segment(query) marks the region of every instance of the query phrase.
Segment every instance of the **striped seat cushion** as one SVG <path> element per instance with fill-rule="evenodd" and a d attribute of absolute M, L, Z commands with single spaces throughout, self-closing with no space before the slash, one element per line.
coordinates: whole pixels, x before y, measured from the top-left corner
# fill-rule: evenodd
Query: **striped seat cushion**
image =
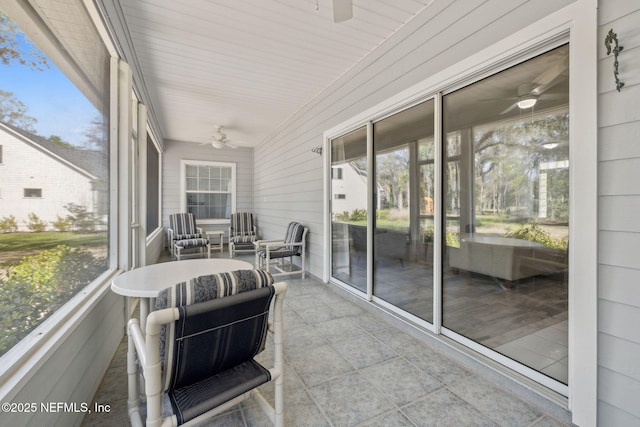
<path fill-rule="evenodd" d="M 194 239 L 201 238 L 202 238 L 202 234 L 200 233 L 195 233 L 193 234 L 175 234 L 174 236 L 174 240 Z"/>
<path fill-rule="evenodd" d="M 300 256 L 300 247 L 297 246 L 293 248 L 283 247 L 279 247 L 270 249 L 269 254 L 270 258 L 273 259 L 288 257 L 293 256 Z M 265 259 L 267 254 L 266 250 L 258 250 L 258 256 Z"/>
<path fill-rule="evenodd" d="M 242 235 L 233 236 L 231 237 L 231 241 L 235 243 L 251 243 L 255 241 L 256 240 L 256 236 L 257 235 L 254 234 L 250 235 Z"/>
<path fill-rule="evenodd" d="M 209 243 L 207 238 L 190 238 L 188 239 L 178 240 L 174 241 L 174 245 L 178 246 L 182 248 L 190 248 L 206 246 Z"/>

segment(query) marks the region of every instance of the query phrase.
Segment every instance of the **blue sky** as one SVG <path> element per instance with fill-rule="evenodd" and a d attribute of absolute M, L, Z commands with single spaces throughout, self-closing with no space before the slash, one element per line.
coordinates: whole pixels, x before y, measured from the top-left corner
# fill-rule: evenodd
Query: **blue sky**
<path fill-rule="evenodd" d="M 98 112 L 84 96 L 50 60 L 50 68 L 43 71 L 34 70 L 22 65 L 13 63 L 9 65 L 0 64 L 0 89 L 13 93 L 15 98 L 25 104 L 28 116 L 35 117 L 38 121 L 34 126 L 38 135 L 45 137 L 53 135 L 61 137 L 63 141 L 79 146 L 84 145 L 86 130 L 91 127 L 91 122 L 99 116 Z"/>

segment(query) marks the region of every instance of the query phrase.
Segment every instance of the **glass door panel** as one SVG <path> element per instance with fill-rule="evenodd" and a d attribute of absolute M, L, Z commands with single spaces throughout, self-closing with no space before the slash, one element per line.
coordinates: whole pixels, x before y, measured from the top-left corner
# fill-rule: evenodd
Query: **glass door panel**
<path fill-rule="evenodd" d="M 445 234 L 442 303 L 443 326 L 563 383 L 567 384 L 568 332 L 568 272 L 569 188 L 569 117 L 568 46 L 563 46 L 443 97 L 444 149 L 443 214 Z"/>
<path fill-rule="evenodd" d="M 367 141 L 367 135 L 366 128 L 361 128 L 331 141 L 331 273 L 333 277 L 363 292 L 367 292 L 367 204 L 368 200 Z"/>
<path fill-rule="evenodd" d="M 405 311 L 430 322 L 433 318 L 433 225 L 434 171 L 433 145 L 434 103 L 430 100 L 374 124 L 374 132 L 376 208 L 374 242 L 373 291 L 374 295 Z"/>

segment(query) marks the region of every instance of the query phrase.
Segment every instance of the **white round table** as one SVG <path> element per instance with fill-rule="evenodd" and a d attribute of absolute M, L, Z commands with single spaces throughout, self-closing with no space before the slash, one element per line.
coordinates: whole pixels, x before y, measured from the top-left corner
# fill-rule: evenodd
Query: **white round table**
<path fill-rule="evenodd" d="M 232 259 L 215 258 L 217 259 L 196 259 L 166 262 L 140 267 L 123 273 L 114 278 L 111 284 L 111 290 L 116 293 L 128 297 L 140 297 L 140 320 L 143 327 L 153 301 L 161 290 L 173 285 L 199 276 L 246 269 L 254 269 L 253 265 L 249 262 Z"/>

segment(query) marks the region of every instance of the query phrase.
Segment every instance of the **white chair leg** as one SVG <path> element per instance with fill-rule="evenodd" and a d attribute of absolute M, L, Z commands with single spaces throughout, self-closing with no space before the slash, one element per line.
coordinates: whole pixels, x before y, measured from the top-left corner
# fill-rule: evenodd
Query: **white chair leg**
<path fill-rule="evenodd" d="M 305 263 L 305 254 L 303 249 L 301 256 L 301 277 L 303 280 L 306 276 Z"/>

